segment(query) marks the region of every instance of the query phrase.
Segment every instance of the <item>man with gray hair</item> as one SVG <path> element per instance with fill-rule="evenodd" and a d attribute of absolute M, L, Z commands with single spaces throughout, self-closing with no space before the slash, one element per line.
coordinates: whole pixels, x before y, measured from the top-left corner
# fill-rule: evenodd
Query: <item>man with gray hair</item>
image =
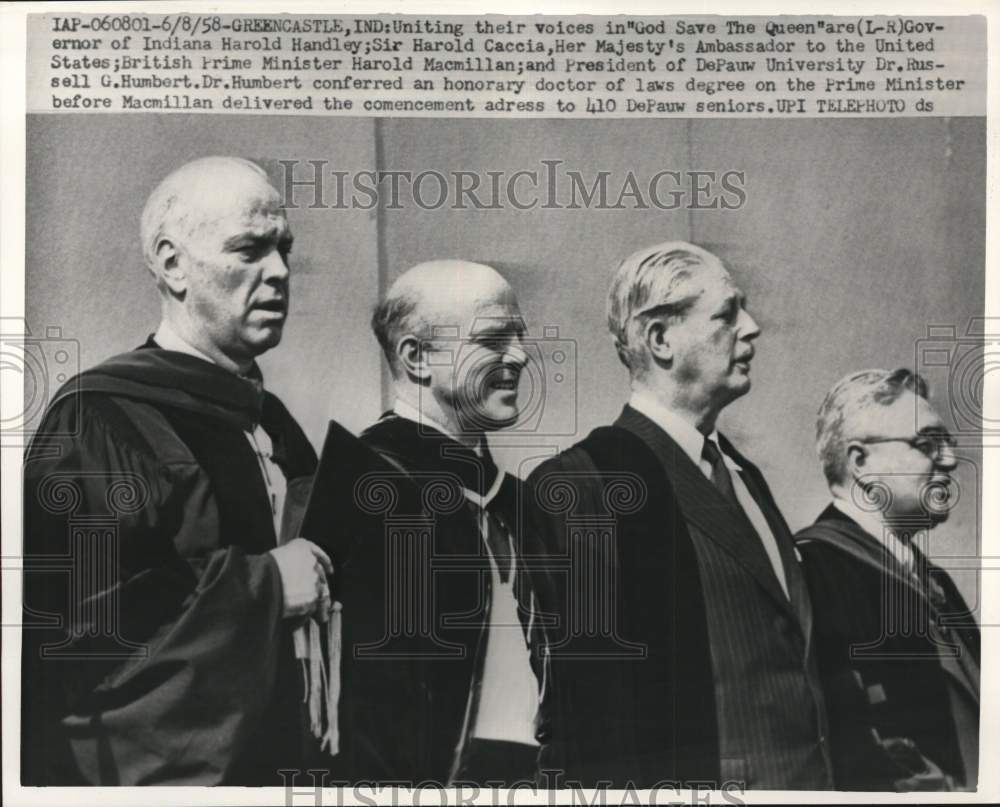
<path fill-rule="evenodd" d="M 796 535 L 814 603 L 817 644 L 829 711 L 837 787 L 859 790 L 975 789 L 977 779 L 979 708 L 979 633 L 974 619 L 950 576 L 927 559 L 930 531 L 948 518 L 955 493 L 951 473 L 957 466 L 953 441 L 930 401 L 924 379 L 906 369 L 872 369 L 849 374 L 834 385 L 820 407 L 816 427 L 817 449 L 833 500 L 816 522 Z"/>
<path fill-rule="evenodd" d="M 563 766 L 571 778 L 647 787 L 666 781 L 727 783 L 766 789 L 817 789 L 831 787 L 821 688 L 810 651 L 810 606 L 787 526 L 761 473 L 716 430 L 723 409 L 750 390 L 750 368 L 760 327 L 745 309 L 745 297 L 719 258 L 691 243 L 674 241 L 641 250 L 622 261 L 611 283 L 607 318 L 618 354 L 630 373 L 631 397 L 614 425 L 598 429 L 570 450 L 542 464 L 530 477 L 538 508 L 551 514 L 549 555 L 585 559 L 579 571 L 588 580 L 610 580 L 603 592 L 578 594 L 581 581 L 553 588 L 556 601 L 543 608 L 562 612 L 567 633 L 553 641 L 552 744 L 544 767 Z M 597 610 L 611 615 L 607 623 L 572 632 L 582 615 Z M 576 491 L 571 513 L 554 494 L 563 481 Z M 637 488 L 627 500 L 611 494 L 622 483 Z"/>
<path fill-rule="evenodd" d="M 165 178 L 151 194 L 141 217 L 143 254 L 160 294 L 161 324 L 142 347 L 107 360 L 73 378 L 56 393 L 24 459 L 25 600 L 22 782 L 33 785 L 281 785 L 280 768 L 302 768 L 308 735 L 292 638 L 294 629 L 313 613 L 323 617 L 329 607 L 329 559 L 322 549 L 302 538 L 277 546 L 287 481 L 313 473 L 316 453 L 280 400 L 265 390 L 256 357 L 279 344 L 288 312 L 290 231 L 278 194 L 259 167 L 240 158 L 210 157 L 187 163 Z M 72 575 L 46 573 L 34 567 L 62 557 L 73 564 Z"/>

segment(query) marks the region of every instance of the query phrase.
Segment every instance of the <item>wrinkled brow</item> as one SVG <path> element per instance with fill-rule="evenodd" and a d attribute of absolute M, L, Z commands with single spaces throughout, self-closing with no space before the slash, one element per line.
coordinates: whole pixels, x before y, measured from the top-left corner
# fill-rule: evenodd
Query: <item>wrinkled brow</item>
<path fill-rule="evenodd" d="M 521 316 L 514 315 L 510 317 L 490 317 L 477 319 L 473 326 L 470 336 L 475 338 L 514 335 L 522 335 L 527 332 L 524 320 Z"/>
<path fill-rule="evenodd" d="M 239 249 L 250 244 L 258 244 L 279 243 L 290 245 L 293 239 L 290 228 L 283 218 L 274 218 L 269 224 L 262 227 L 249 226 L 241 232 L 226 239 L 223 244 L 224 249 L 229 250 Z"/>

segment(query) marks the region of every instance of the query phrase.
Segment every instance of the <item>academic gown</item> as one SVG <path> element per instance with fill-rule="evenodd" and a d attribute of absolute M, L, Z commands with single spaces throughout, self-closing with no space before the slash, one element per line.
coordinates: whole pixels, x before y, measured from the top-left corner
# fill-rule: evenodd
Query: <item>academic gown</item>
<path fill-rule="evenodd" d="M 24 784 L 183 785 L 282 785 L 279 769 L 299 767 L 306 742 L 300 676 L 284 618 L 279 571 L 268 551 L 277 545 L 271 509 L 258 461 L 244 432 L 260 422 L 273 441 L 275 460 L 289 479 L 314 472 L 315 454 L 302 431 L 278 399 L 251 382 L 195 357 L 160 349 L 151 341 L 145 347 L 110 359 L 73 379 L 56 394 L 26 454 L 24 469 L 24 583 L 22 780 Z"/>
<path fill-rule="evenodd" d="M 829 713 L 836 788 L 854 790 L 894 790 L 893 781 L 905 777 L 905 771 L 896 766 L 877 745 L 871 731 L 873 727 L 881 738 L 902 737 L 914 741 L 919 751 L 964 787 L 974 787 L 978 752 L 978 676 L 981 640 L 975 621 L 951 578 L 913 547 L 917 565 L 924 568 L 925 584 L 903 569 L 891 552 L 844 513 L 830 504 L 814 524 L 795 535 L 813 602 L 817 648 Z"/>
<path fill-rule="evenodd" d="M 335 596 L 343 599 L 343 674 L 340 715 L 343 751 L 330 768 L 348 781 L 368 780 L 446 783 L 451 779 L 469 739 L 477 706 L 488 631 L 491 596 L 491 565 L 480 534 L 480 510 L 465 497 L 463 488 L 485 494 L 492 481 L 469 449 L 440 434 L 389 412 L 361 434 L 361 441 L 380 461 L 379 468 L 368 458 L 355 456 L 345 460 L 355 467 L 353 528 L 366 536 L 346 551 L 331 546 L 340 571 L 334 575 Z M 527 553 L 519 508 L 524 504 L 524 484 L 508 474 L 490 506 L 510 528 L 517 558 Z M 520 562 L 515 571 L 514 590 L 524 631 L 531 629 L 531 582 Z M 324 531 L 308 525 L 307 534 L 324 544 Z M 342 434 L 338 445 L 344 454 L 354 450 Z M 322 467 L 313 498 L 322 493 Z M 329 451 L 338 451 L 328 437 Z"/>

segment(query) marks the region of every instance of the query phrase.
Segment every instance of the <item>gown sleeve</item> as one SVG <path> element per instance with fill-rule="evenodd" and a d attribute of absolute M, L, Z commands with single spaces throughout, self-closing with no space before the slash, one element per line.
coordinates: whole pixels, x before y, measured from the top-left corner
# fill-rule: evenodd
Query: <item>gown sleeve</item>
<path fill-rule="evenodd" d="M 239 548 L 219 544 L 219 516 L 208 479 L 181 450 L 164 462 L 160 441 L 153 450 L 146 422 L 123 416 L 108 399 L 87 395 L 83 400 L 58 403 L 49 411 L 26 457 L 24 472 L 24 584 L 22 777 L 25 784 L 216 784 L 232 780 L 237 765 L 255 752 L 251 746 L 271 708 L 283 643 L 282 594 L 279 574 L 270 554 L 249 554 Z"/>

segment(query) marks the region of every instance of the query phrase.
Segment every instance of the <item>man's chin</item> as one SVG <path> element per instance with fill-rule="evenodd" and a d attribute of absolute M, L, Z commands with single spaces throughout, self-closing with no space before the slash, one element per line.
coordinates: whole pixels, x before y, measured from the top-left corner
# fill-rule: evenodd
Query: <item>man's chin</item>
<path fill-rule="evenodd" d="M 747 394 L 752 388 L 752 379 L 747 375 L 735 379 L 734 388 L 734 397 L 740 397 Z"/>
<path fill-rule="evenodd" d="M 945 510 L 943 511 L 933 511 L 929 514 L 931 523 L 936 526 L 946 522 L 950 516 L 950 510 Z"/>
<path fill-rule="evenodd" d="M 933 501 L 923 498 L 902 503 L 894 503 L 891 512 L 886 514 L 885 518 L 891 523 L 919 525 L 922 521 L 924 525 L 936 526 L 947 521 L 953 508 L 953 503 L 945 500 Z"/>
<path fill-rule="evenodd" d="M 947 521 L 958 500 L 958 493 L 957 484 L 953 478 L 935 478 L 921 492 L 921 505 L 933 523 L 938 524 Z"/>
<path fill-rule="evenodd" d="M 733 377 L 725 388 L 724 401 L 721 406 L 726 406 L 749 392 L 751 388 L 751 382 L 748 376 L 740 378 Z"/>
<path fill-rule="evenodd" d="M 273 325 L 264 327 L 257 329 L 247 337 L 246 342 L 255 355 L 259 355 L 275 347 L 280 343 L 283 336 L 283 323 L 276 323 Z"/>

